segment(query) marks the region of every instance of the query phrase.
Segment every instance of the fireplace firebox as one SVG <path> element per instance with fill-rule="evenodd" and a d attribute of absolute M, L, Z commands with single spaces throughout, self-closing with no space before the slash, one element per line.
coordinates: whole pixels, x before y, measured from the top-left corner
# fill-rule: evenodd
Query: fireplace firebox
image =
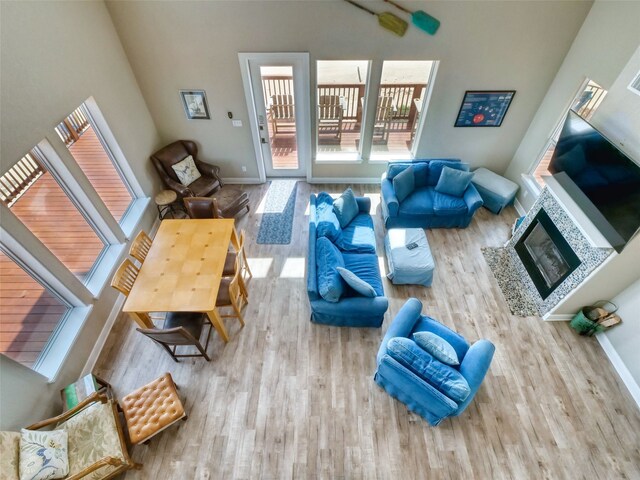
<path fill-rule="evenodd" d="M 541 297 L 545 299 L 580 265 L 581 261 L 545 211 L 541 209 L 528 227 L 515 246 L 515 250 Z"/>

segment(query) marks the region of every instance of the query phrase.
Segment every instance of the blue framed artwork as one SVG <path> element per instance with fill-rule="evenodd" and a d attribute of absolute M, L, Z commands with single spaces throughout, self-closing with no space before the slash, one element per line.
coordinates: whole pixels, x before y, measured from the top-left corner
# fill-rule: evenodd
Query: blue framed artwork
<path fill-rule="evenodd" d="M 500 127 L 514 96 L 516 92 L 515 90 L 507 91 L 466 91 L 454 127 Z"/>

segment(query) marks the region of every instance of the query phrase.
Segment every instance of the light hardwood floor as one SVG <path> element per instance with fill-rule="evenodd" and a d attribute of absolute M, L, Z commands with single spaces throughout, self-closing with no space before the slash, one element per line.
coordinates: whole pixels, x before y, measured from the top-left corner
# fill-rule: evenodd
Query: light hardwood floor
<path fill-rule="evenodd" d="M 595 339 L 579 337 L 564 323 L 549 323 L 535 317 L 512 317 L 479 248 L 502 245 L 507 238 L 516 212 L 511 207 L 498 217 L 481 208 L 469 229 L 429 230 L 427 234 L 436 263 L 433 287 L 394 286 L 385 279 L 385 291 L 391 302 L 382 329 L 343 329 L 311 324 L 303 275 L 308 236 L 307 200 L 311 191 L 341 192 L 347 185 L 310 185 L 300 182 L 298 188 L 292 244 L 284 246 L 254 244 L 261 216 L 255 211 L 269 186 L 247 186 L 253 211 L 236 222 L 248 232 L 247 253 L 255 275 L 249 284 L 250 302 L 245 312 L 246 327 L 242 330 L 233 318 L 225 321 L 232 340 L 225 346 L 216 334 L 208 348 L 213 357 L 209 364 L 201 358 L 174 363 L 160 347 L 136 332 L 132 320 L 120 315 L 98 362 L 96 373 L 113 383 L 118 398 L 169 370 L 180 387 L 189 419 L 163 432 L 147 445 L 133 447 L 133 459 L 144 464 L 142 471 L 127 472 L 126 479 L 463 479 L 593 479 L 640 479 L 640 412 Z M 381 338 L 404 301 L 413 295 L 423 301 L 425 311 L 471 340 L 488 337 L 497 347 L 492 366 L 474 401 L 460 417 L 446 420 L 434 429 L 374 384 L 375 357 Z M 383 231 L 378 205 L 374 217 L 381 264 L 386 271 L 382 247 Z M 378 185 L 354 186 L 356 194 L 368 194 L 378 204 Z"/>

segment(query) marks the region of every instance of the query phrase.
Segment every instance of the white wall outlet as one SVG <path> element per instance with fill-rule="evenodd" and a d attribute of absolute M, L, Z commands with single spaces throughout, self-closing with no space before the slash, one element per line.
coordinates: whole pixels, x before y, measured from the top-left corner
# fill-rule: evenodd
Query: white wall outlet
<path fill-rule="evenodd" d="M 243 165 L 241 168 L 242 168 L 242 172 L 246 172 L 247 170 L 246 166 Z"/>
<path fill-rule="evenodd" d="M 240 120 L 232 120 L 232 123 L 233 127 L 242 127 L 242 121 Z"/>

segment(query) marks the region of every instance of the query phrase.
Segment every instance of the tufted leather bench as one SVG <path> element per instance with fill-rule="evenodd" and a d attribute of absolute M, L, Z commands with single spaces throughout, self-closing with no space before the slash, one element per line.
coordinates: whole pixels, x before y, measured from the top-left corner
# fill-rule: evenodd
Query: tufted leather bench
<path fill-rule="evenodd" d="M 180 419 L 186 420 L 187 416 L 177 393 L 177 388 L 170 374 L 166 373 L 161 377 L 129 394 L 122 399 L 121 404 L 128 430 L 131 443 L 136 444 L 147 442 L 152 437 Z"/>

